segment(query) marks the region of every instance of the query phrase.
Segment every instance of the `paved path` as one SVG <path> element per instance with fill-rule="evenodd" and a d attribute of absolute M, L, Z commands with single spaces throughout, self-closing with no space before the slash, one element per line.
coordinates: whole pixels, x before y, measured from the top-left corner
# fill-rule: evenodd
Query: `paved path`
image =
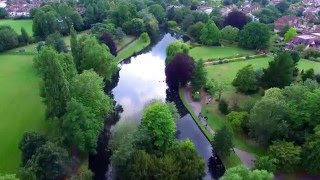
<path fill-rule="evenodd" d="M 188 86 L 183 89 L 185 92 L 185 97 L 187 101 L 197 116 L 201 112 L 202 106 L 208 102 L 207 94 L 204 92 L 202 92 L 201 100 L 198 102 L 193 101 L 191 95 L 191 88 Z M 250 168 L 252 168 L 254 167 L 255 155 L 239 149 L 238 148 L 234 148 L 234 150 L 237 155 L 240 159 L 243 164 Z M 207 124 L 204 118 L 199 118 L 201 122 L 212 135 L 216 134 L 210 126 L 207 126 Z"/>

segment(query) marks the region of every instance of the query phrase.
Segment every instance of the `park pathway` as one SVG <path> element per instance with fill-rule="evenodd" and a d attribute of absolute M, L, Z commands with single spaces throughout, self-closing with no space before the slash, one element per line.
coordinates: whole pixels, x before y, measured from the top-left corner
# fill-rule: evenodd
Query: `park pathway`
<path fill-rule="evenodd" d="M 201 112 L 202 106 L 208 102 L 211 103 L 209 99 L 209 97 L 206 92 L 202 92 L 201 95 L 201 100 L 198 102 L 193 101 L 191 96 L 192 92 L 191 94 L 192 91 L 190 86 L 188 86 L 183 89 L 185 96 L 185 100 L 186 98 L 187 102 L 193 110 L 198 117 Z M 234 148 L 234 151 L 240 159 L 242 163 L 248 167 L 248 168 L 252 168 L 254 167 L 255 155 L 239 149 L 238 148 Z M 201 122 L 209 132 L 213 135 L 215 134 L 214 130 L 209 126 L 207 124 L 205 119 L 201 117 L 199 119 Z"/>

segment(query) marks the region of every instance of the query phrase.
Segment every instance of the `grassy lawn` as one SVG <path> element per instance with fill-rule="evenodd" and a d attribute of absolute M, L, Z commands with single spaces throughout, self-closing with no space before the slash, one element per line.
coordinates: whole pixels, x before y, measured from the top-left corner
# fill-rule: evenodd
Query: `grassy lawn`
<path fill-rule="evenodd" d="M 224 84 L 225 89 L 221 96 L 225 98 L 229 101 L 236 100 L 241 104 L 241 103 L 251 99 L 256 100 L 260 98 L 259 93 L 251 96 L 247 96 L 235 93 L 235 88 L 231 84 L 237 73 L 239 69 L 251 63 L 254 69 L 264 68 L 268 66 L 268 62 L 274 58 L 270 57 L 265 57 L 246 61 L 242 61 L 224 64 L 219 65 L 207 66 L 206 69 L 208 73 L 208 78 L 213 78 L 220 83 Z M 224 117 L 218 110 L 217 103 L 212 103 L 214 104 L 207 105 L 202 108 L 202 114 L 206 114 L 208 117 L 208 124 L 215 132 L 219 129 L 225 124 L 227 124 Z M 265 154 L 266 152 L 263 148 L 259 147 L 255 142 L 248 138 L 242 133 L 235 133 L 234 142 L 236 147 L 245 151 L 253 153 L 260 156 Z M 320 74 L 320 63 L 315 62 L 302 59 L 298 62 L 298 67 L 300 70 L 305 69 L 314 68 L 315 72 Z"/>
<path fill-rule="evenodd" d="M 151 43 L 149 42 L 144 42 L 140 39 L 137 39 L 137 40 L 130 44 L 130 45 L 119 52 L 118 51 L 118 56 L 115 58 L 118 62 L 124 59 L 129 57 L 136 52 L 138 52 L 142 50 L 142 49 L 146 47 Z"/>
<path fill-rule="evenodd" d="M 20 163 L 20 152 L 18 148 L 18 144 L 24 132 L 29 131 L 45 132 L 47 129 L 47 124 L 45 121 L 45 107 L 39 95 L 39 79 L 33 67 L 32 56 L 12 55 L 0 54 L 0 83 L 2 88 L 0 88 L 0 135 L 1 139 L 0 158 L 0 172 L 7 173 L 16 173 L 18 167 Z"/>
<path fill-rule="evenodd" d="M 202 58 L 203 60 L 220 58 L 224 58 L 237 55 L 240 54 L 246 55 L 249 54 L 249 55 L 253 54 L 253 52 L 249 50 L 242 49 L 237 47 L 214 47 L 206 46 L 203 46 L 199 47 L 195 47 L 190 50 L 189 55 L 197 60 L 201 59 Z"/>
<path fill-rule="evenodd" d="M 122 48 L 128 44 L 129 43 L 133 41 L 133 39 L 134 41 L 136 37 L 128 35 L 126 36 L 120 41 L 116 41 L 116 45 L 118 50 Z"/>
<path fill-rule="evenodd" d="M 30 37 L 31 36 L 33 35 L 32 26 L 32 20 L 16 20 L 7 19 L 3 20 L 0 20 L 0 25 L 6 25 L 11 26 L 19 35 L 21 32 L 21 28 L 24 27 Z"/>

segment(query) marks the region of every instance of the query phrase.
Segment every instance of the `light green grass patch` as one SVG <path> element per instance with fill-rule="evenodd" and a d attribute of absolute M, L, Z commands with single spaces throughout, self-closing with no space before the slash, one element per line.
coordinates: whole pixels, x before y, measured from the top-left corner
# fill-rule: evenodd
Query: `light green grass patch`
<path fill-rule="evenodd" d="M 12 55 L 2 55 L 0 57 L 0 82 L 1 86 L 0 91 L 0 136 L 1 140 L 0 157 L 0 172 L 7 173 L 16 173 L 17 170 L 20 163 L 20 152 L 18 148 L 18 144 L 20 141 L 24 132 L 29 131 L 45 132 L 48 129 L 45 121 L 45 107 L 39 95 L 39 83 L 40 79 L 33 68 L 32 56 Z"/>
<path fill-rule="evenodd" d="M 140 51 L 146 47 L 151 43 L 149 42 L 145 42 L 141 39 L 140 38 L 138 39 L 132 43 L 130 45 L 119 52 L 118 51 L 118 56 L 115 58 L 117 62 L 118 62 L 124 59 L 129 57 L 135 53 Z"/>
<path fill-rule="evenodd" d="M 320 63 L 318 62 L 308 60 L 302 59 L 298 62 L 298 67 L 300 71 L 303 70 L 307 70 L 311 68 L 313 68 L 315 72 L 316 73 L 320 73 Z"/>
<path fill-rule="evenodd" d="M 32 36 L 33 34 L 32 27 L 33 21 L 28 19 L 29 20 L 17 20 L 7 19 L 3 19 L 5 20 L 0 20 L 0 25 L 6 25 L 10 26 L 19 34 L 21 34 L 21 30 L 22 26 L 27 32 L 29 36 Z"/>
<path fill-rule="evenodd" d="M 136 39 L 136 37 L 129 35 L 125 36 L 121 41 L 116 41 L 116 45 L 118 50 L 124 47 L 128 44 Z"/>
<path fill-rule="evenodd" d="M 236 47 L 226 47 L 202 46 L 200 47 L 195 47 L 190 50 L 189 53 L 190 56 L 197 60 L 201 59 L 206 60 L 210 59 L 223 58 L 239 55 L 252 55 L 253 53 L 253 51 L 243 49 Z"/>

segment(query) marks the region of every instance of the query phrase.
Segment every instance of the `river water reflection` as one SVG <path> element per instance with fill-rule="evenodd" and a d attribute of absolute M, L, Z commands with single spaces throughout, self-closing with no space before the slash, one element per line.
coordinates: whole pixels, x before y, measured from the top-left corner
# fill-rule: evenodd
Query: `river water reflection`
<path fill-rule="evenodd" d="M 132 57 L 120 63 L 120 67 L 118 82 L 112 91 L 116 104 L 121 106 L 123 110 L 120 114 L 120 121 L 133 120 L 140 121 L 145 106 L 152 100 L 156 99 L 164 101 L 175 101 L 176 103 L 182 118 L 176 121 L 178 132 L 178 139 L 183 140 L 188 138 L 193 141 L 194 144 L 199 155 L 203 157 L 205 161 L 209 164 L 209 159 L 212 155 L 211 146 L 207 138 L 205 137 L 191 117 L 187 112 L 178 96 L 178 93 L 168 89 L 166 82 L 165 69 L 166 48 L 170 43 L 178 38 L 176 35 L 169 34 L 165 34 L 160 41 L 153 46 L 150 50 L 135 57 Z M 98 155 L 92 155 L 90 163 L 92 169 L 96 174 L 95 179 L 106 179 L 104 174 L 108 167 L 102 162 L 100 157 L 108 153 L 104 151 L 106 145 L 100 146 L 107 141 L 104 139 L 109 137 L 108 130 L 105 130 L 100 139 L 98 145 Z M 211 175 L 208 170 L 210 168 L 206 168 L 206 173 L 203 179 L 212 179 L 212 177 L 219 177 L 216 175 Z M 220 174 L 219 172 L 214 174 Z"/>

